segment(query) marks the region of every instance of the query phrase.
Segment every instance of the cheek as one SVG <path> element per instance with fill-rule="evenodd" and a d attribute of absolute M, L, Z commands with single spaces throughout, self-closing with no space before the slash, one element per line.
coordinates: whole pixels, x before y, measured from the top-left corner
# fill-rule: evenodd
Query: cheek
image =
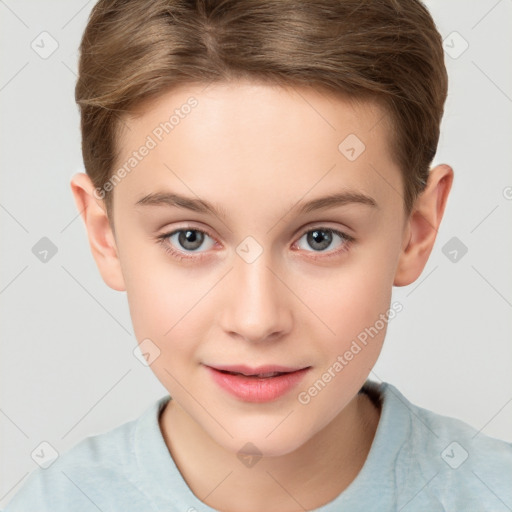
<path fill-rule="evenodd" d="M 154 264 L 151 269 L 141 270 L 137 275 L 133 274 L 127 289 L 128 301 L 135 335 L 141 349 L 148 347 L 159 355 L 151 362 L 151 370 L 158 379 L 174 398 L 186 400 L 179 383 L 186 382 L 188 369 L 197 362 L 197 355 L 203 335 L 207 330 L 204 307 L 207 306 L 208 297 L 202 298 L 205 294 L 204 286 L 191 278 L 188 274 L 174 270 L 168 264 L 159 268 Z"/>
<path fill-rule="evenodd" d="M 139 253 L 137 257 L 138 261 L 134 260 L 128 265 L 130 277 L 127 281 L 127 294 L 134 333 L 139 343 L 148 338 L 160 349 L 160 355 L 151 365 L 152 370 L 167 387 L 172 387 L 167 370 L 178 378 L 185 373 L 185 369 L 199 362 L 199 350 L 212 326 L 211 313 L 216 303 L 215 286 L 219 281 L 218 275 L 206 270 L 202 272 L 196 268 L 180 268 L 163 256 L 156 256 L 153 252 L 144 257 Z"/>
<path fill-rule="evenodd" d="M 143 252 L 142 250 L 133 252 L 125 258 L 123 269 L 131 318 L 137 340 L 148 338 L 153 339 L 160 345 L 166 346 L 174 339 L 183 339 L 183 325 L 190 325 L 190 318 L 194 315 L 195 304 L 199 305 L 201 297 L 204 293 L 201 281 L 196 279 L 188 272 L 177 269 L 175 265 L 166 259 L 166 255 L 155 252 L 160 248 L 152 248 Z"/>
<path fill-rule="evenodd" d="M 319 316 L 323 323 L 319 322 L 319 326 L 326 335 L 325 340 L 332 340 L 331 347 L 336 350 L 347 344 L 366 328 L 372 326 L 379 319 L 381 314 L 386 314 L 390 307 L 393 275 L 393 259 L 392 254 L 386 251 L 386 247 L 381 245 L 373 250 L 366 249 L 366 254 L 361 253 L 348 259 L 338 267 L 334 267 L 319 277 L 304 280 L 300 290 L 305 303 Z M 380 254 L 379 258 L 374 258 L 373 253 Z"/>
<path fill-rule="evenodd" d="M 313 308 L 319 311 L 322 318 L 332 332 L 325 330 L 326 336 L 317 336 L 318 343 L 317 352 L 319 356 L 317 369 L 298 391 L 297 398 L 298 403 L 313 416 L 322 417 L 327 423 L 337 415 L 358 392 L 377 361 L 383 345 L 389 319 L 394 317 L 395 313 L 391 309 L 391 287 L 389 274 L 384 266 L 356 266 L 339 273 L 322 295 L 318 294 Z"/>

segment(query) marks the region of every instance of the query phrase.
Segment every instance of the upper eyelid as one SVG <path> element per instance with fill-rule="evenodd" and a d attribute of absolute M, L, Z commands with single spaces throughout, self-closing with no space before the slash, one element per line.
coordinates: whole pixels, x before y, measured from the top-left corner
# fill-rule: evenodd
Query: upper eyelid
<path fill-rule="evenodd" d="M 331 227 L 327 225 L 328 221 L 326 221 L 322 224 L 321 222 L 316 225 L 303 227 L 295 231 L 295 235 L 299 234 L 302 236 L 307 233 L 311 231 L 322 228 L 327 231 L 339 232 L 349 238 L 352 236 L 348 233 L 347 234 L 348 229 Z M 170 236 L 182 231 L 197 231 L 202 232 L 216 240 L 217 238 L 211 234 L 208 229 L 191 225 L 181 227 L 170 230 L 163 230 L 161 236 Z"/>

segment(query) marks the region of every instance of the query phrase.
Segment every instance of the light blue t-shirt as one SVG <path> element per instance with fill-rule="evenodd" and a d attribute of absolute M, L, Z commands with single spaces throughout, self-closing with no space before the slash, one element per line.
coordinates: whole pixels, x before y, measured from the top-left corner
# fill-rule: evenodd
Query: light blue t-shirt
<path fill-rule="evenodd" d="M 337 498 L 316 510 L 320 512 L 361 511 L 442 512 L 510 512 L 512 508 L 512 444 L 486 436 L 459 420 L 441 415 L 413 405 L 392 384 L 367 381 L 364 389 L 375 400 L 381 400 L 382 408 L 378 427 L 365 464 L 356 478 Z M 5 512 L 149 512 L 153 511 L 180 512 L 215 512 L 194 495 L 182 477 L 166 445 L 158 423 L 159 414 L 171 396 L 167 395 L 157 401 L 138 418 L 100 435 L 89 436 L 59 457 L 47 469 L 37 468 L 31 473 L 23 486 L 7 505 Z"/>

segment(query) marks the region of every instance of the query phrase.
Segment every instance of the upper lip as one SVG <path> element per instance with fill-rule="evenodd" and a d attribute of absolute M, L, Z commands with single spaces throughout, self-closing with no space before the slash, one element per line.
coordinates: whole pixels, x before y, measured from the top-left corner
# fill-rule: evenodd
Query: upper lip
<path fill-rule="evenodd" d="M 216 370 L 232 372 L 241 373 L 247 376 L 264 374 L 276 372 L 283 373 L 288 373 L 293 372 L 304 369 L 306 367 L 297 367 L 295 368 L 278 365 L 271 364 L 269 365 L 264 365 L 256 367 L 250 367 L 246 365 L 207 365 L 211 368 Z"/>

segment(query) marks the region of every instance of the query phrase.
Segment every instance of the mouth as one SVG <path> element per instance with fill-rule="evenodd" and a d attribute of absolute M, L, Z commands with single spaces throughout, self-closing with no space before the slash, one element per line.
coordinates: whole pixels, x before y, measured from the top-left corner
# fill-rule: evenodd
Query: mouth
<path fill-rule="evenodd" d="M 221 365 L 209 366 L 205 365 L 214 381 L 225 391 L 246 402 L 266 402 L 275 400 L 286 394 L 299 383 L 311 367 L 288 367 L 277 365 L 266 365 L 253 368 L 243 365 Z"/>
<path fill-rule="evenodd" d="M 254 368 L 244 365 L 221 365 L 209 366 L 212 368 L 220 372 L 235 375 L 242 375 L 247 377 L 268 378 L 295 372 L 304 369 L 304 367 L 286 367 L 286 366 L 271 364 L 273 365 L 264 365 Z"/>
<path fill-rule="evenodd" d="M 250 374 L 246 374 L 242 372 L 237 372 L 222 370 L 217 370 L 223 373 L 233 375 L 241 375 L 246 377 L 259 378 L 261 379 L 266 378 L 277 377 L 275 376 L 283 375 L 287 373 L 292 373 L 290 372 L 270 372 L 262 373 Z"/>

